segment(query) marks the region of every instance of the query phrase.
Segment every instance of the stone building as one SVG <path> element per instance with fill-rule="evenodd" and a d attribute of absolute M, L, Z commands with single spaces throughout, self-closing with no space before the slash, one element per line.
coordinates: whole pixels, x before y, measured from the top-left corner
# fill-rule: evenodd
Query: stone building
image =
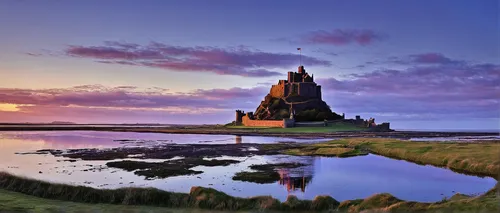
<path fill-rule="evenodd" d="M 279 80 L 278 83 L 272 86 L 269 92 L 254 112 L 245 112 L 241 110 L 236 110 L 235 115 L 235 125 L 254 126 L 280 127 L 284 128 L 305 126 L 309 127 L 316 126 L 327 126 L 331 123 L 340 122 L 347 123 L 351 123 L 356 126 L 362 127 L 376 131 L 390 131 L 389 123 L 383 123 L 377 126 L 374 119 L 365 120 L 358 116 L 354 119 L 346 119 L 344 114 L 340 115 L 332 111 L 328 105 L 322 99 L 321 86 L 314 82 L 314 76 L 307 73 L 303 66 L 298 66 L 298 72 L 288 72 L 287 80 Z"/>
<path fill-rule="evenodd" d="M 282 98 L 287 97 L 290 95 L 295 95 L 307 98 L 314 98 L 321 99 L 321 86 L 317 85 L 314 81 L 314 76 L 307 73 L 303 66 L 298 66 L 298 72 L 288 72 L 288 80 L 279 80 L 278 84 L 272 86 L 270 93 L 272 97 L 277 98 Z"/>

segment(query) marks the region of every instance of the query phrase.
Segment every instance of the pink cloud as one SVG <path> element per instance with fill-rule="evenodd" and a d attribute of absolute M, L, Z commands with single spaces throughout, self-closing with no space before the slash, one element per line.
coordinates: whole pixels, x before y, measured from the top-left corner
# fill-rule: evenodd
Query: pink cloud
<path fill-rule="evenodd" d="M 312 31 L 308 33 L 301 36 L 300 39 L 301 42 L 313 44 L 325 44 L 338 46 L 342 45 L 355 44 L 363 45 L 363 46 L 371 44 L 377 41 L 383 40 L 384 36 L 383 35 L 372 30 L 364 29 L 359 30 L 355 29 L 335 29 L 330 31 L 322 30 Z"/>
<path fill-rule="evenodd" d="M 412 114 L 422 116 L 426 115 L 439 116 L 451 116 L 459 119 L 468 117 L 491 118 L 497 118 L 500 113 L 498 106 L 500 105 L 500 65 L 490 64 L 464 64 L 460 66 L 449 66 L 445 63 L 437 66 L 419 66 L 401 70 L 380 70 L 366 73 L 349 75 L 347 79 L 341 79 L 330 78 L 318 80 L 328 92 L 324 92 L 326 98 L 333 99 L 334 107 L 347 112 L 394 113 L 401 115 L 408 115 Z M 444 62 L 434 56 L 430 59 L 424 57 L 427 62 Z"/>
<path fill-rule="evenodd" d="M 278 72 L 269 69 L 289 68 L 295 66 L 300 57 L 298 54 L 282 53 L 272 53 L 255 50 L 242 46 L 226 48 L 222 48 L 207 46 L 186 47 L 169 45 L 161 43 L 155 42 L 145 45 L 108 41 L 102 46 L 69 46 L 65 51 L 66 55 L 73 57 L 89 58 L 94 59 L 101 63 L 142 66 L 165 69 L 173 71 L 190 72 L 209 72 L 221 75 L 235 75 L 249 77 L 265 77 L 282 75 Z M 302 56 L 302 61 L 306 64 L 313 66 L 332 66 L 329 61 L 307 56 Z"/>
<path fill-rule="evenodd" d="M 500 65 L 483 63 L 475 64 L 449 58 L 439 54 L 418 54 L 401 58 L 414 59 L 413 66 L 403 69 L 384 69 L 363 73 L 351 74 L 342 79 L 331 78 L 315 79 L 323 87 L 323 98 L 331 106 L 333 111 L 350 115 L 360 114 L 366 117 L 372 116 L 390 121 L 394 120 L 443 119 L 457 120 L 468 119 L 494 119 L 500 117 Z M 254 110 L 270 89 L 269 84 L 274 82 L 267 82 L 262 86 L 251 88 L 240 88 L 197 90 L 185 93 L 174 93 L 165 88 L 139 88 L 131 86 L 108 87 L 100 85 L 83 85 L 69 88 L 35 89 L 0 88 L 0 103 L 19 104 L 21 110 L 16 112 L 0 112 L 1 121 L 16 119 L 47 119 L 56 117 L 60 120 L 74 116 L 81 120 L 93 121 L 92 120 L 133 121 L 155 120 L 161 117 L 167 120 L 171 118 L 193 120 L 200 115 L 193 112 L 202 111 L 206 113 L 200 121 L 210 118 L 218 122 L 231 121 L 235 109 Z M 222 60 L 223 56 L 219 55 L 211 59 L 220 60 L 220 64 L 238 60 Z M 190 55 L 188 50 L 175 48 L 170 51 Z"/>
<path fill-rule="evenodd" d="M 106 87 L 99 85 L 84 85 L 68 88 L 42 89 L 36 90 L 30 89 L 0 88 L 0 103 L 25 104 L 40 106 L 57 106 L 64 107 L 68 106 L 91 107 L 126 108 L 142 108 L 146 110 L 150 108 L 184 107 L 199 108 L 213 108 L 226 109 L 227 106 L 239 106 L 233 102 L 252 101 L 257 101 L 266 94 L 266 90 L 259 87 L 247 89 L 239 88 L 204 90 L 197 90 L 187 93 L 169 93 L 168 89 L 160 88 L 149 88 L 145 90 L 130 86 L 110 87 Z"/>
<path fill-rule="evenodd" d="M 150 122 L 157 121 L 177 123 L 198 123 L 202 122 L 213 123 L 228 121 L 232 120 L 233 110 L 238 108 L 242 109 L 253 108 L 257 106 L 261 99 L 268 92 L 268 88 L 239 88 L 204 90 L 197 90 L 186 93 L 172 93 L 166 88 L 149 88 L 143 89 L 131 86 L 107 87 L 100 85 L 82 85 L 69 88 L 37 89 L 0 88 L 0 103 L 6 103 L 17 104 L 19 111 L 13 112 L 0 111 L 0 122 L 46 122 L 56 120 L 61 120 L 79 122 Z M 204 120 L 210 118 L 214 120 Z"/>

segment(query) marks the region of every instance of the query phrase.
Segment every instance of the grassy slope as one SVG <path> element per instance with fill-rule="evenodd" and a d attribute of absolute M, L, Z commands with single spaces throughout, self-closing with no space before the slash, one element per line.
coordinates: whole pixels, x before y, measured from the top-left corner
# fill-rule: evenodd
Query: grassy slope
<path fill-rule="evenodd" d="M 337 209 L 343 212 L 354 212 L 365 211 L 369 209 L 378 212 L 382 211 L 387 212 L 432 212 L 436 213 L 447 212 L 482 212 L 480 213 L 498 212 L 500 209 L 499 205 L 500 201 L 497 189 L 493 189 L 482 196 L 471 198 L 465 196 L 457 195 L 447 201 L 429 204 L 402 201 L 388 194 L 380 194 L 364 199 L 341 202 Z M 226 211 L 217 211 L 197 209 L 164 208 L 160 207 L 120 205 L 102 204 L 88 204 L 54 200 L 38 198 L 36 197 L 8 191 L 0 189 L 0 212 L 95 212 L 128 212 L 132 213 L 139 212 L 148 212 L 185 213 L 189 212 L 196 213 L 223 213 Z M 294 205 L 302 205 L 304 201 L 296 200 Z M 256 211 L 246 211 L 249 212 L 258 212 Z"/>
<path fill-rule="evenodd" d="M 0 189 L 0 212 L 66 212 L 70 213 L 75 212 L 117 212 L 128 212 L 132 213 L 139 212 L 149 212 L 153 213 L 157 212 L 172 213 L 185 213 L 189 212 L 198 213 L 217 213 L 215 212 L 224 213 L 220 211 L 216 211 L 196 209 L 166 208 L 146 206 L 110 205 L 112 204 L 88 204 L 64 201 L 45 199 Z"/>

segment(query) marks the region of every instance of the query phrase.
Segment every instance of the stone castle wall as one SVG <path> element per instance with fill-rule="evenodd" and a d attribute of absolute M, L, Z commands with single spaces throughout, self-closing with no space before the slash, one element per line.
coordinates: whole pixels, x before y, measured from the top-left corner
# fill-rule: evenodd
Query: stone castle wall
<path fill-rule="evenodd" d="M 306 97 L 316 98 L 318 93 L 317 94 L 317 89 L 318 89 L 316 84 L 314 83 L 299 83 L 298 86 L 299 86 L 298 90 L 298 94 L 301 96 Z"/>
<path fill-rule="evenodd" d="M 315 86 L 317 87 L 316 93 L 317 92 L 316 96 L 318 99 L 322 99 L 321 86 L 319 85 Z"/>
<path fill-rule="evenodd" d="M 276 127 L 280 127 L 284 128 L 285 126 L 285 121 L 283 120 L 253 120 L 246 115 L 242 118 L 242 122 L 244 126 L 259 126 Z"/>
<path fill-rule="evenodd" d="M 270 93 L 272 97 L 279 98 L 285 97 L 285 84 L 276 84 L 271 87 Z"/>
<path fill-rule="evenodd" d="M 278 84 L 272 85 L 270 92 L 271 97 L 280 98 L 287 97 L 291 91 L 289 90 L 294 90 L 296 94 L 303 97 L 316 98 L 321 98 L 321 86 L 318 86 L 316 83 L 312 82 L 299 82 L 301 83 L 296 83 Z M 291 85 L 292 89 L 289 88 Z M 291 92 L 294 93 L 293 91 Z"/>

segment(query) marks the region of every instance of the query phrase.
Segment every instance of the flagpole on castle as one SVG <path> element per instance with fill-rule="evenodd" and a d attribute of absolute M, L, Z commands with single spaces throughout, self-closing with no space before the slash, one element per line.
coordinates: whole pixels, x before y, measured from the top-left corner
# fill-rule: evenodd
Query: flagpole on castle
<path fill-rule="evenodd" d="M 301 48 L 297 48 L 297 50 L 299 50 L 300 64 L 300 66 L 302 66 L 301 59 Z"/>

